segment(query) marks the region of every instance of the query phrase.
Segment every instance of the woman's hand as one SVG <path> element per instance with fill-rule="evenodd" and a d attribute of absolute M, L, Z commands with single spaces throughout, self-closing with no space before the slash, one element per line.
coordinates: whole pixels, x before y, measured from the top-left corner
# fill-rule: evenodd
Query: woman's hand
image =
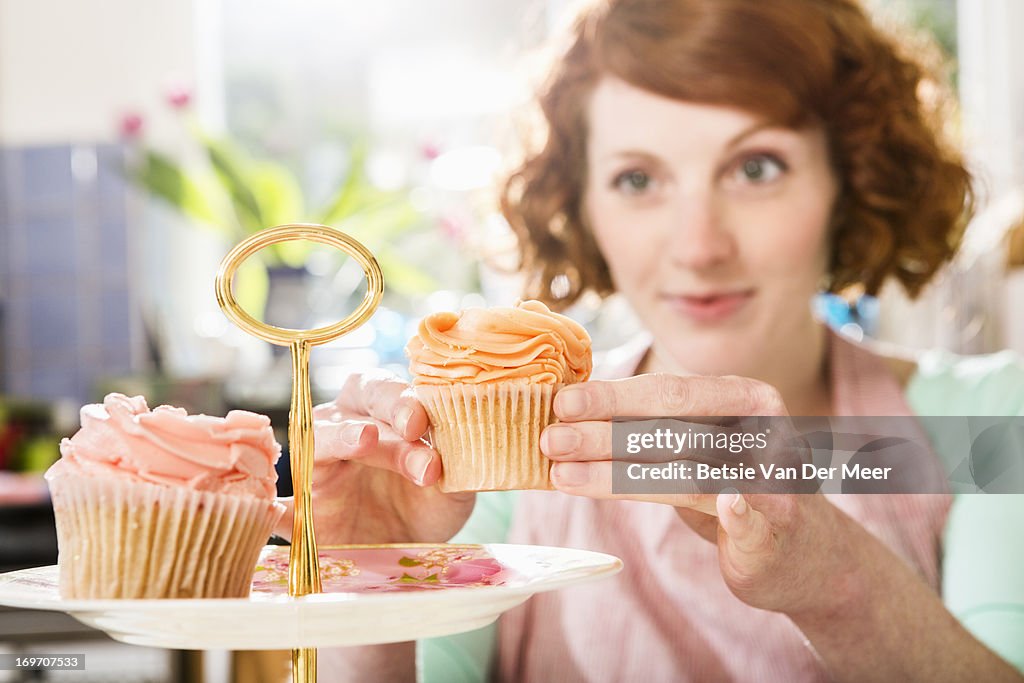
<path fill-rule="evenodd" d="M 786 613 L 807 638 L 836 681 L 893 680 L 963 680 L 1022 681 L 1021 675 L 967 632 L 943 605 L 938 595 L 899 556 L 819 494 L 722 491 L 710 494 L 695 485 L 678 493 L 612 495 L 612 468 L 623 464 L 612 460 L 612 416 L 787 416 L 787 411 L 777 391 L 769 385 L 740 377 L 679 377 L 667 375 L 644 375 L 617 381 L 593 381 L 567 387 L 556 395 L 554 409 L 562 423 L 547 427 L 541 438 L 541 450 L 554 461 L 551 477 L 556 488 L 567 493 L 598 498 L 627 498 L 671 504 L 686 523 L 717 545 L 721 575 L 732 592 L 750 606 Z M 799 440 L 782 439 L 798 452 L 782 452 L 783 457 L 801 457 Z"/>
<path fill-rule="evenodd" d="M 314 407 L 315 446 L 312 497 L 315 532 L 319 544 L 410 542 L 445 542 L 460 530 L 471 513 L 475 500 L 474 493 L 444 494 L 434 485 L 442 473 L 439 455 L 421 439 L 427 432 L 428 420 L 425 410 L 416 399 L 407 383 L 384 370 L 351 374 L 335 401 Z M 288 539 L 291 535 L 293 499 L 283 498 L 289 510 L 274 532 Z"/>
<path fill-rule="evenodd" d="M 743 494 L 717 486 L 714 493 L 694 480 L 673 481 L 677 493 L 612 494 L 613 469 L 621 475 L 624 457 L 612 457 L 612 417 L 617 416 L 683 417 L 768 416 L 785 417 L 788 413 L 777 391 L 767 384 L 742 377 L 687 377 L 653 374 L 613 381 L 593 381 L 567 387 L 556 395 L 554 409 L 560 423 L 547 427 L 541 438 L 541 451 L 554 461 L 552 475 L 553 485 L 563 492 L 597 498 L 625 498 L 673 505 L 682 519 L 704 537 L 718 545 L 721 572 L 728 586 L 741 600 L 755 607 L 791 613 L 820 608 L 831 609 L 855 594 L 849 571 L 857 564 L 844 554 L 843 544 L 835 542 L 857 525 L 819 494 L 764 493 L 766 483 L 762 480 L 756 492 Z M 775 457 L 802 458 L 800 442 L 786 440 L 786 453 L 775 452 Z M 693 467 L 684 450 L 677 459 Z"/>

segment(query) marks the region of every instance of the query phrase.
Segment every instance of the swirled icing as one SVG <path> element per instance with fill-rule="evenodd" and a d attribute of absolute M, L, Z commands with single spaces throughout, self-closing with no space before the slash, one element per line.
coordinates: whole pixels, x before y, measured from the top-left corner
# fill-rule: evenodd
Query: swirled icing
<path fill-rule="evenodd" d="M 198 490 L 271 498 L 275 495 L 277 477 L 274 466 L 282 451 L 273 434 L 269 417 L 235 409 L 222 418 L 203 415 L 188 415 L 184 409 L 161 405 L 151 411 L 142 396 L 129 397 L 114 393 L 106 396 L 102 404 L 88 404 L 81 409 L 81 429 L 70 438 L 63 439 L 60 446 L 62 456 L 47 475 L 66 474 L 85 477 L 98 476 L 126 477 L 133 480 L 175 486 L 185 486 Z"/>
<path fill-rule="evenodd" d="M 565 316 L 552 312 L 542 301 L 522 301 L 514 307 L 470 308 L 460 312 L 441 312 L 426 316 L 420 323 L 417 335 L 410 340 L 406 348 L 414 384 L 482 383 L 521 379 L 534 383 L 572 383 L 587 380 L 592 368 L 590 336 L 580 324 Z"/>

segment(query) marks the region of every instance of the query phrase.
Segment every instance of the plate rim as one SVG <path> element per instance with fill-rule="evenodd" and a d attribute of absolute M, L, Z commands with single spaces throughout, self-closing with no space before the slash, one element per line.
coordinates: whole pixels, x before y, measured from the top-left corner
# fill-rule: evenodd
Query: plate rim
<path fill-rule="evenodd" d="M 459 594 L 469 597 L 482 591 L 510 596 L 525 594 L 529 596 L 592 580 L 614 576 L 624 568 L 624 561 L 615 555 L 586 549 L 528 544 L 490 543 L 389 543 L 385 544 L 347 544 L 318 546 L 318 550 L 337 549 L 379 549 L 429 547 L 452 547 L 544 550 L 550 552 L 567 552 L 591 557 L 602 564 L 582 575 L 569 569 L 570 575 L 518 586 L 463 586 L 446 590 L 402 591 L 375 593 L 345 592 L 322 593 L 296 597 L 282 595 L 255 600 L 251 598 L 111 599 L 57 599 L 13 601 L 2 593 L 4 586 L 13 582 L 11 575 L 57 569 L 58 565 L 50 565 L 0 573 L 0 605 L 26 609 L 75 613 L 115 612 L 145 610 L 165 611 L 179 609 L 201 609 L 232 608 L 247 605 L 270 608 L 288 605 L 298 608 L 314 609 L 357 601 L 364 605 L 395 600 L 399 595 L 404 602 L 423 603 L 450 600 L 452 595 Z M 288 548 L 284 546 L 267 545 L 263 548 Z"/>

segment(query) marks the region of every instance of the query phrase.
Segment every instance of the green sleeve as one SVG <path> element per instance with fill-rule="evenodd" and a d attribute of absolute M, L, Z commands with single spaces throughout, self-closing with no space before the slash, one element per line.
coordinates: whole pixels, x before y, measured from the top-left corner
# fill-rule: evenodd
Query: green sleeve
<path fill-rule="evenodd" d="M 481 629 L 451 636 L 420 640 L 417 644 L 417 680 L 421 683 L 478 683 L 487 680 L 494 653 L 496 637 L 496 625 L 492 624 Z M 478 494 L 474 511 L 464 527 L 450 542 L 456 543 L 493 543 L 506 541 L 518 492 L 488 492 Z"/>
<path fill-rule="evenodd" d="M 1024 526 L 1024 495 L 961 494 L 955 501 L 946 527 L 943 575 L 943 596 L 948 608 L 976 637 L 1024 673 L 1024 544 L 1019 542 Z"/>
<path fill-rule="evenodd" d="M 1024 529 L 1024 494 L 961 493 L 955 496 L 944 534 L 942 594 L 947 607 L 974 636 L 1024 673 L 1024 544 L 1020 543 Z M 931 352 L 920 361 L 918 372 L 907 387 L 907 398 L 918 415 L 985 416 L 1024 415 L 1024 364 L 1019 357 L 1010 352 L 974 357 L 960 357 L 942 352 Z M 939 454 L 951 469 L 963 457 L 962 447 L 950 448 L 951 441 L 936 433 L 930 435 Z M 932 429 L 940 429 L 939 423 L 931 421 Z"/>

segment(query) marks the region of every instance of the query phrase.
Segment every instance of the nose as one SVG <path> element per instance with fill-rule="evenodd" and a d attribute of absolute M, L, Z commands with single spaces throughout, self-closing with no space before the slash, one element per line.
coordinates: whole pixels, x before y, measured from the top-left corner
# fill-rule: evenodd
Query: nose
<path fill-rule="evenodd" d="M 703 270 L 716 267 L 734 258 L 738 250 L 735 237 L 727 224 L 724 208 L 712 191 L 692 191 L 678 197 L 675 209 L 675 226 L 669 241 L 668 250 L 673 263 L 680 267 L 696 270 Z"/>

